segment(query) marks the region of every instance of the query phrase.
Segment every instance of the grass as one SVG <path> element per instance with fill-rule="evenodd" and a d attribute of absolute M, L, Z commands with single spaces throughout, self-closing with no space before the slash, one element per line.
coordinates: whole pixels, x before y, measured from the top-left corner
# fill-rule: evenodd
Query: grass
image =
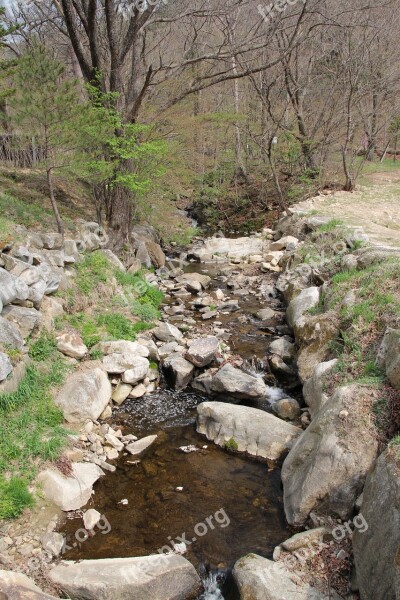
<path fill-rule="evenodd" d="M 56 349 L 57 347 L 56 340 L 54 335 L 44 330 L 36 341 L 31 344 L 29 351 L 29 356 L 34 360 L 39 362 L 43 362 L 49 359 Z"/>
<path fill-rule="evenodd" d="M 66 372 L 66 366 L 55 351 L 43 361 L 44 352 L 39 352 L 39 362 L 34 360 L 28 367 L 25 375 L 16 392 L 0 395 L 0 429 L 2 433 L 0 440 L 0 519 L 17 517 L 26 506 L 32 506 L 33 499 L 28 487 L 36 474 L 38 461 L 56 460 L 65 445 L 68 432 L 62 425 L 63 415 L 53 402 L 52 389 L 62 383 Z"/>
<path fill-rule="evenodd" d="M 39 204 L 29 204 L 7 192 L 2 192 L 0 195 L 0 213 L 7 214 L 9 220 L 13 221 L 28 228 L 36 226 L 44 221 L 48 221 L 52 222 L 54 219 L 52 211 L 45 209 Z"/>
<path fill-rule="evenodd" d="M 322 233 L 329 233 L 335 230 L 339 227 L 343 225 L 343 221 L 339 219 L 331 219 L 330 221 L 324 224 L 319 227 L 319 232 Z"/>
<path fill-rule="evenodd" d="M 76 285 L 79 291 L 84 294 L 91 294 L 100 283 L 107 283 L 110 277 L 113 273 L 113 269 L 111 264 L 105 255 L 99 251 L 97 251 L 86 255 L 82 261 L 76 265 L 77 274 L 76 281 Z"/>
<path fill-rule="evenodd" d="M 225 449 L 232 451 L 237 451 L 238 449 L 238 444 L 234 438 L 232 436 L 225 444 Z"/>

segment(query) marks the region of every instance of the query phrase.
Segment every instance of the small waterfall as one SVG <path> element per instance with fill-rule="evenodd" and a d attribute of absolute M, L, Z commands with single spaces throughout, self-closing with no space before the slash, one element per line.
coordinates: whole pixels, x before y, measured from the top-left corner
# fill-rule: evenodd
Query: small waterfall
<path fill-rule="evenodd" d="M 221 573 L 217 571 L 218 572 L 211 572 L 203 579 L 204 591 L 198 600 L 224 600 L 224 596 L 223 596 L 221 591 L 220 586 L 223 582 L 221 579 Z"/>

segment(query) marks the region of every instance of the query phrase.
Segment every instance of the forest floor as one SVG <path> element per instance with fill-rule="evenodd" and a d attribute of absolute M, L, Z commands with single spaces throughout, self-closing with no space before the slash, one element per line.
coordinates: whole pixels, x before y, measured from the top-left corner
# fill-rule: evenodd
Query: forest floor
<path fill-rule="evenodd" d="M 352 193 L 341 191 L 332 192 L 327 195 L 321 194 L 293 206 L 291 210 L 310 212 L 323 216 L 341 219 L 348 224 L 363 228 L 373 242 L 389 246 L 400 246 L 400 162 L 398 167 L 392 167 L 388 170 L 364 173 L 356 190 Z"/>

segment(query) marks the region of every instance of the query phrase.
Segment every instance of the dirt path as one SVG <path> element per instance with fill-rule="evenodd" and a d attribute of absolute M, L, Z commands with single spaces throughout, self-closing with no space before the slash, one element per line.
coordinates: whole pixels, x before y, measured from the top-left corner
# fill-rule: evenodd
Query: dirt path
<path fill-rule="evenodd" d="M 400 246 L 400 172 L 375 173 L 367 175 L 363 180 L 363 185 L 359 185 L 357 190 L 352 193 L 340 191 L 327 195 L 320 195 L 300 203 L 293 207 L 295 211 L 311 211 L 319 215 L 340 219 L 352 225 L 362 227 L 369 236 L 372 242 L 390 246 Z"/>

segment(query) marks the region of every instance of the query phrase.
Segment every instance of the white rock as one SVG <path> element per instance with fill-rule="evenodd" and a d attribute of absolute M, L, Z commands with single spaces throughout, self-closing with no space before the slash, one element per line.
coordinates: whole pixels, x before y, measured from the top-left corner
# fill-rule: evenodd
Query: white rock
<path fill-rule="evenodd" d="M 157 438 L 157 435 L 151 435 L 146 437 L 132 443 L 126 446 L 126 450 L 131 454 L 135 456 L 136 455 L 140 454 L 154 443 Z"/>
<path fill-rule="evenodd" d="M 82 359 L 88 352 L 87 346 L 83 343 L 82 339 L 78 334 L 74 332 L 75 333 L 64 333 L 57 337 L 57 349 L 62 353 L 70 357 L 78 359 Z"/>
<path fill-rule="evenodd" d="M 122 377 L 122 381 L 132 385 L 141 381 L 146 377 L 150 364 L 146 358 L 142 357 L 137 357 L 135 361 L 134 366 L 123 373 Z"/>
<path fill-rule="evenodd" d="M 85 511 L 83 515 L 83 520 L 85 529 L 89 531 L 93 530 L 96 525 L 98 524 L 101 519 L 101 513 L 94 509 L 90 509 L 86 511 Z"/>
<path fill-rule="evenodd" d="M 92 485 L 105 473 L 97 466 L 90 463 L 85 464 L 81 463 L 72 463 L 72 476 L 66 477 L 60 472 L 52 469 L 48 469 L 40 473 L 37 479 L 42 485 L 43 491 L 47 499 L 55 503 L 61 510 L 66 511 L 77 510 L 86 504 L 89 500 L 93 492 Z"/>

